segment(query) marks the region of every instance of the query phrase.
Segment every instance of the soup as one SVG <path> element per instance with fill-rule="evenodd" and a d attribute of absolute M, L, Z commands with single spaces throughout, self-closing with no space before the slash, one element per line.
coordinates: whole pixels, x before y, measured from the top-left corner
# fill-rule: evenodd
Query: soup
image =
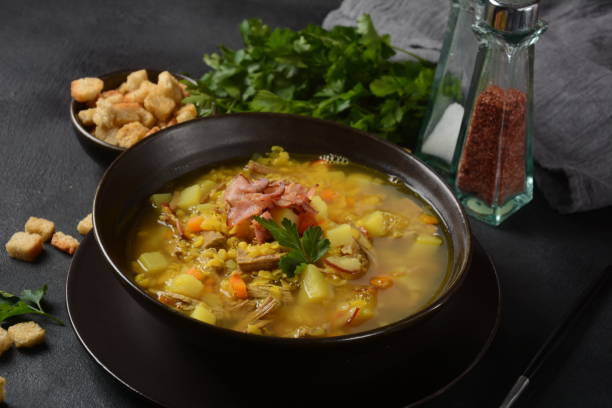
<path fill-rule="evenodd" d="M 248 333 L 288 337 L 319 337 L 343 335 L 376 328 L 405 318 L 423 309 L 435 299 L 448 274 L 450 246 L 439 219 L 429 206 L 407 187 L 390 176 L 336 157 L 292 157 L 280 147 L 274 147 L 267 155 L 255 157 L 244 166 L 227 165 L 185 176 L 152 195 L 139 214 L 130 233 L 128 256 L 132 261 L 134 282 L 159 301 L 189 316 L 207 323 Z"/>

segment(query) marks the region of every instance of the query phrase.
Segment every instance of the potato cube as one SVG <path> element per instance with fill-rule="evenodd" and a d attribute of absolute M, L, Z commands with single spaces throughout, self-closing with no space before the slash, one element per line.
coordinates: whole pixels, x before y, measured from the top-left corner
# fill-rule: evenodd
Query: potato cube
<path fill-rule="evenodd" d="M 190 297 L 195 298 L 199 297 L 202 292 L 204 285 L 197 278 L 192 275 L 188 274 L 180 274 L 175 277 L 170 284 L 168 288 L 169 291 Z"/>
<path fill-rule="evenodd" d="M 13 341 L 11 337 L 9 335 L 7 331 L 0 327 L 0 356 L 13 345 Z"/>
<path fill-rule="evenodd" d="M 53 236 L 51 240 L 51 245 L 58 249 L 71 255 L 74 254 L 79 246 L 79 242 L 75 238 L 71 236 L 58 231 Z"/>
<path fill-rule="evenodd" d="M 132 146 L 142 139 L 143 139 L 145 135 L 149 129 L 141 124 L 142 123 L 136 121 L 131 123 L 127 124 L 120 128 L 117 134 L 117 144 L 122 147 L 128 148 Z"/>
<path fill-rule="evenodd" d="M 16 347 L 20 348 L 23 347 L 33 347 L 43 342 L 45 335 L 45 330 L 36 323 L 30 320 L 29 322 L 19 323 L 9 327 L 8 333 L 14 342 Z"/>
<path fill-rule="evenodd" d="M 151 273 L 155 273 L 160 272 L 164 270 L 168 267 L 169 263 L 165 257 L 161 252 L 156 251 L 154 252 L 148 252 L 142 253 L 139 257 L 137 261 L 138 265 L 146 272 Z"/>
<path fill-rule="evenodd" d="M 79 222 L 77 226 L 77 230 L 81 235 L 85 235 L 89 233 L 93 227 L 92 219 L 92 215 L 93 214 L 89 213 Z"/>
<path fill-rule="evenodd" d="M 35 260 L 43 250 L 43 241 L 40 235 L 26 232 L 18 232 L 13 234 L 9 241 L 5 245 L 6 250 L 11 257 L 25 261 L 31 262 Z"/>
<path fill-rule="evenodd" d="M 178 208 L 185 209 L 194 206 L 200 203 L 203 193 L 202 188 L 199 184 L 195 184 L 182 190 L 179 196 L 178 200 L 176 204 Z"/>
<path fill-rule="evenodd" d="M 199 303 L 194 309 L 192 313 L 191 312 L 191 317 L 196 319 L 213 325 L 216 324 L 216 317 L 208 307 L 203 303 Z"/>
<path fill-rule="evenodd" d="M 71 82 L 71 96 L 79 102 L 86 102 L 91 101 L 96 99 L 102 90 L 104 86 L 103 80 L 96 78 L 88 77 L 75 80 Z"/>
<path fill-rule="evenodd" d="M 29 217 L 25 225 L 25 230 L 26 232 L 40 235 L 43 241 L 44 242 L 48 241 L 52 236 L 55 230 L 55 226 L 53 222 L 49 220 L 42 218 L 33 217 Z"/>
<path fill-rule="evenodd" d="M 90 126 L 94 125 L 93 117 L 96 111 L 96 108 L 92 108 L 84 110 L 78 112 L 78 117 L 82 124 L 86 126 Z"/>
<path fill-rule="evenodd" d="M 351 245 L 353 242 L 353 236 L 352 227 L 348 224 L 342 224 L 328 230 L 326 234 L 327 237 L 330 241 L 332 247 L 341 247 L 347 245 Z"/>
<path fill-rule="evenodd" d="M 167 97 L 171 99 L 178 104 L 183 98 L 183 91 L 178 82 L 167 70 L 159 74 L 157 83 L 158 89 L 160 93 Z"/>
<path fill-rule="evenodd" d="M 145 98 L 144 103 L 145 108 L 151 112 L 159 121 L 166 121 L 174 109 L 176 105 L 174 100 L 162 94 L 157 90 L 151 93 Z"/>
<path fill-rule="evenodd" d="M 377 210 L 359 220 L 357 224 L 365 228 L 371 237 L 380 237 L 386 235 L 388 231 L 387 222 L 385 215 L 382 211 Z"/>
<path fill-rule="evenodd" d="M 328 217 L 328 208 L 327 204 L 320 196 L 316 195 L 311 198 L 311 202 L 310 203 L 313 208 L 317 211 L 317 219 L 323 219 Z"/>
<path fill-rule="evenodd" d="M 303 272 L 302 277 L 302 283 L 300 288 L 300 292 L 298 296 L 300 303 L 315 303 L 323 301 L 330 298 L 333 294 L 332 288 L 325 278 L 323 274 L 315 265 L 309 264 Z"/>
<path fill-rule="evenodd" d="M 142 69 L 142 70 L 135 71 L 129 74 L 126 79 L 125 85 L 126 85 L 125 89 L 129 91 L 133 91 L 139 88 L 143 82 L 148 81 L 148 76 L 146 70 Z"/>
<path fill-rule="evenodd" d="M 197 111 L 194 104 L 187 104 L 183 106 L 177 111 L 176 118 L 177 122 L 180 123 L 194 119 L 197 117 Z"/>

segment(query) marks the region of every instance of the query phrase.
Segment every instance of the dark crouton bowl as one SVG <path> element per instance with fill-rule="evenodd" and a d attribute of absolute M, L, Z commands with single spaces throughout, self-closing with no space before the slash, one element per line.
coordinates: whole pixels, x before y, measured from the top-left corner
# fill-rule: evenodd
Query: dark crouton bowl
<path fill-rule="evenodd" d="M 181 338 L 190 339 L 206 345 L 241 346 L 297 350 L 317 350 L 335 347 L 346 349 L 387 339 L 400 331 L 419 329 L 418 324 L 438 311 L 457 290 L 466 274 L 469 265 L 472 247 L 469 225 L 460 205 L 444 182 L 429 168 L 410 154 L 398 147 L 355 129 L 325 121 L 298 116 L 274 114 L 234 114 L 195 120 L 166 129 L 144 140 L 125 152 L 110 165 L 96 191 L 93 214 L 95 237 L 116 276 L 130 294 L 149 313 L 160 319 Z M 264 153 L 275 145 L 282 146 L 290 153 L 316 154 L 331 153 L 342 155 L 353 161 L 399 177 L 431 204 L 445 224 L 453 247 L 450 277 L 435 301 L 419 313 L 392 324 L 372 330 L 344 336 L 321 338 L 286 338 L 246 334 L 210 325 L 185 316 L 162 304 L 147 294 L 131 280 L 128 273 L 130 260 L 126 256 L 126 238 L 131 218 L 147 197 L 168 182 L 193 170 L 249 157 L 254 153 Z"/>
<path fill-rule="evenodd" d="M 74 132 L 86 152 L 93 158 L 100 161 L 108 163 L 114 159 L 121 153 L 127 149 L 106 142 L 94 136 L 88 127 L 84 126 L 81 122 L 78 116 L 79 111 L 89 108 L 87 104 L 71 99 L 69 113 Z M 102 92 L 118 88 L 126 79 L 129 74 L 140 69 L 127 69 L 113 72 L 98 76 L 104 83 L 104 87 Z M 150 69 L 146 68 L 147 74 L 150 81 L 157 82 L 158 75 L 164 70 Z M 170 72 L 174 77 L 180 80 L 186 80 L 194 83 L 193 79 L 181 74 Z"/>

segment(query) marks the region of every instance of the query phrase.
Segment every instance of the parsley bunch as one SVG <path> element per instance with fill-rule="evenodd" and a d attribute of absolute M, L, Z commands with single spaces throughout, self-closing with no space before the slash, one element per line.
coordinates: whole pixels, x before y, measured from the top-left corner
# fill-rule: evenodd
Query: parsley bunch
<path fill-rule="evenodd" d="M 35 314 L 44 316 L 54 321 L 59 324 L 64 325 L 64 323 L 59 319 L 45 312 L 44 311 L 40 303 L 47 290 L 47 285 L 35 290 L 31 290 L 27 289 L 22 291 L 20 297 L 7 292 L 0 290 L 0 323 L 10 317 L 27 314 Z"/>
<path fill-rule="evenodd" d="M 323 237 L 323 233 L 320 227 L 309 227 L 300 238 L 296 224 L 284 217 L 280 225 L 273 221 L 258 217 L 253 218 L 268 230 L 276 241 L 281 245 L 291 250 L 280 259 L 279 265 L 283 271 L 287 276 L 291 277 L 300 272 L 305 268 L 307 264 L 313 264 L 323 257 L 329 249 L 330 245 L 330 241 Z"/>
<path fill-rule="evenodd" d="M 247 19 L 241 23 L 240 30 L 244 44 L 244 49 L 234 50 L 221 46 L 220 52 L 204 55 L 204 61 L 211 69 L 194 85 L 188 84 L 190 95 L 183 102 L 195 104 L 201 117 L 222 113 L 254 111 L 301 114 L 340 122 L 376 134 L 385 139 L 408 146 L 414 143 L 426 110 L 434 73 L 434 65 L 410 53 L 393 47 L 388 35 L 378 35 L 368 14 L 359 17 L 357 27 L 338 26 L 328 31 L 317 25 L 310 25 L 300 31 L 283 28 L 272 29 L 257 19 Z M 396 50 L 409 54 L 417 61 L 390 62 Z"/>

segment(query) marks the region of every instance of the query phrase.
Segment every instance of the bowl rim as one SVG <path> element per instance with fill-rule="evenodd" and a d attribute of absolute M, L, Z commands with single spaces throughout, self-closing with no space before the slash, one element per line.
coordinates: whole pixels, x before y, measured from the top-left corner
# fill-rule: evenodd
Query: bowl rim
<path fill-rule="evenodd" d="M 244 112 L 210 116 L 189 121 L 164 129 L 139 142 L 131 148 L 123 151 L 106 169 L 96 189 L 92 207 L 93 230 L 95 239 L 104 257 L 111 266 L 115 274 L 124 285 L 138 294 L 140 298 L 193 324 L 203 325 L 212 331 L 246 341 L 265 343 L 283 344 L 293 346 L 323 346 L 333 344 L 353 343 L 396 332 L 409 327 L 426 316 L 431 314 L 444 305 L 459 288 L 465 279 L 470 266 L 473 250 L 473 242 L 470 224 L 467 215 L 459 201 L 445 181 L 428 165 L 409 152 L 397 145 L 361 130 L 339 123 L 307 116 L 291 114 L 262 112 Z M 97 218 L 99 203 L 99 196 L 104 190 L 109 175 L 120 161 L 132 154 L 137 154 L 139 149 L 167 133 L 167 129 L 188 126 L 204 121 L 229 120 L 234 117 L 242 118 L 265 117 L 310 121 L 320 124 L 354 132 L 363 137 L 369 138 L 394 150 L 410 160 L 414 160 L 428 176 L 438 180 L 440 187 L 451 197 L 452 206 L 459 214 L 461 222 L 460 227 L 465 231 L 466 246 L 465 255 L 460 259 L 459 274 L 449 287 L 436 299 L 427 306 L 418 312 L 386 325 L 363 331 L 339 336 L 295 338 L 244 333 L 231 329 L 209 324 L 190 317 L 158 301 L 149 295 L 124 274 L 106 250 L 103 239 L 99 233 Z"/>
<path fill-rule="evenodd" d="M 128 150 L 128 148 L 126 148 L 111 144 L 96 137 L 83 126 L 78 117 L 77 104 L 81 103 L 70 97 L 69 114 L 72 125 L 77 130 L 80 135 L 85 137 L 89 141 L 96 144 L 100 147 L 118 153 Z M 102 80 L 104 83 L 111 78 L 122 76 L 141 70 L 146 70 L 148 74 L 154 72 L 158 74 L 165 71 L 151 68 L 140 68 L 138 69 L 123 69 L 97 76 L 95 77 Z M 186 75 L 170 71 L 169 71 L 173 76 L 192 83 L 193 84 L 197 84 L 196 80 Z"/>

